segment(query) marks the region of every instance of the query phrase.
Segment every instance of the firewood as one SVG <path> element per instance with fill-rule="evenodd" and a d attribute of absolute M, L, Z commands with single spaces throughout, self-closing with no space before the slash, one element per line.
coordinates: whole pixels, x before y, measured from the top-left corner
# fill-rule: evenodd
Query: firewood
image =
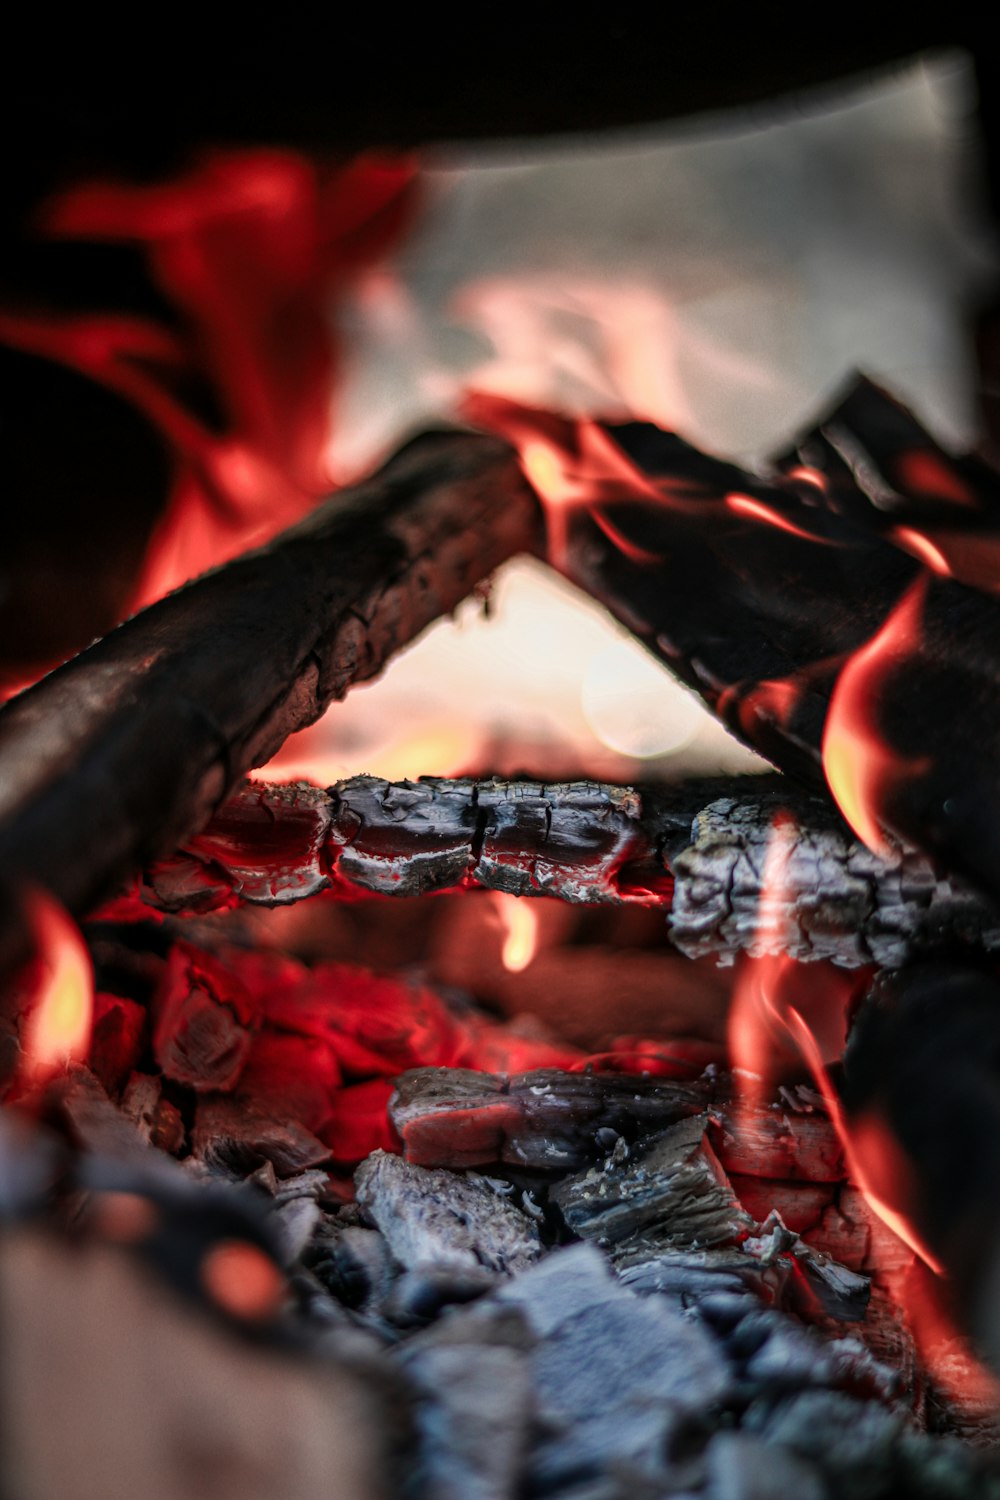
<path fill-rule="evenodd" d="M 537 507 L 506 445 L 490 438 L 452 433 L 427 435 L 404 448 L 372 479 L 340 495 L 266 547 L 205 576 L 148 609 L 7 705 L 0 713 L 0 863 L 10 887 L 28 879 L 49 888 L 73 913 L 83 913 L 145 863 L 168 853 L 201 824 L 248 769 L 267 760 L 290 732 L 314 721 L 330 701 L 377 674 L 389 656 L 458 602 L 497 565 L 536 543 Z M 24 939 L 10 893 L 0 913 L 0 953 L 11 963 Z"/>
<path fill-rule="evenodd" d="M 368 894 L 406 896 L 470 885 L 526 896 L 551 895 L 569 902 L 662 905 L 673 945 L 690 957 L 779 951 L 800 960 L 831 959 L 842 966 L 893 965 L 945 942 L 1000 949 L 1000 911 L 966 884 L 942 874 L 925 856 L 899 848 L 880 858 L 858 842 L 826 801 L 779 777 L 733 778 L 637 789 L 585 781 L 569 783 L 431 778 L 397 784 L 363 775 L 322 789 L 249 782 L 175 856 L 148 869 L 140 890 L 148 902 L 170 911 L 197 911 L 240 902 L 282 904 L 327 888 L 344 897 Z M 760 919 L 765 867 L 768 873 L 771 918 L 764 931 Z"/>
<path fill-rule="evenodd" d="M 582 424 L 488 396 L 471 399 L 467 416 L 518 440 L 528 467 L 553 493 L 549 559 L 573 582 L 600 601 L 745 741 L 779 767 L 818 789 L 825 785 L 821 750 L 832 694 L 848 659 L 873 639 L 906 598 L 911 607 L 896 633 L 894 652 L 856 717 L 865 721 L 851 755 L 878 780 L 872 820 L 1000 896 L 1000 806 L 994 773 L 1000 738 L 1000 607 L 996 598 L 998 473 L 976 457 L 956 457 L 936 444 L 912 414 L 867 379 L 857 378 L 836 405 L 761 477 L 705 454 L 649 423 Z"/>

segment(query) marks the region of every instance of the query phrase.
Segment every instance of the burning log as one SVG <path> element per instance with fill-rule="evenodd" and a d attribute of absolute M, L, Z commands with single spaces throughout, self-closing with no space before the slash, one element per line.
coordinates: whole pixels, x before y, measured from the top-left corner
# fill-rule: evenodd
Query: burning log
<path fill-rule="evenodd" d="M 425 1166 L 484 1167 L 501 1162 L 536 1170 L 581 1168 L 612 1149 L 620 1137 L 627 1141 L 709 1112 L 711 1145 L 725 1170 L 774 1181 L 785 1188 L 791 1179 L 809 1184 L 840 1183 L 845 1176 L 843 1153 L 829 1117 L 816 1106 L 809 1090 L 803 1099 L 790 1092 L 783 1106 L 737 1103 L 728 1075 L 671 1076 L 665 1066 L 660 1076 L 540 1069 L 517 1075 L 491 1075 L 464 1069 L 425 1068 L 411 1070 L 399 1078 L 388 1110 L 408 1160 Z"/>
<path fill-rule="evenodd" d="M 577 423 L 488 396 L 470 398 L 467 416 L 518 441 L 526 472 L 549 507 L 549 561 L 602 603 L 742 738 L 778 766 L 815 787 L 827 781 L 852 825 L 871 847 L 883 847 L 888 831 L 936 855 L 995 895 L 1000 894 L 1000 802 L 996 795 L 995 766 L 1000 734 L 1000 609 L 996 600 L 998 474 L 977 458 L 952 456 L 934 442 L 910 413 L 873 384 L 863 379 L 762 478 L 706 455 L 648 423 Z"/>
<path fill-rule="evenodd" d="M 1000 947 L 1000 912 L 968 886 L 939 872 L 925 856 L 894 846 L 878 857 L 854 838 L 829 804 L 774 777 L 691 783 L 674 787 L 628 788 L 583 781 L 566 784 L 470 779 L 394 783 L 358 776 L 328 789 L 247 783 L 179 853 L 147 870 L 140 889 L 145 900 L 167 911 L 199 911 L 242 902 L 279 905 L 329 888 L 336 895 L 412 896 L 460 886 L 478 886 L 519 896 L 555 896 L 569 902 L 661 905 L 673 945 L 690 957 L 778 951 L 798 960 L 831 959 L 841 966 L 892 965 L 945 943 L 993 951 Z M 763 928 L 760 919 L 765 866 L 780 894 L 776 918 Z"/>
<path fill-rule="evenodd" d="M 1000 1275 L 1000 1165 L 996 1144 L 1000 1133 L 1000 988 L 994 975 L 965 965 L 925 963 L 876 980 L 852 1027 L 844 1064 L 844 1097 L 860 1167 L 911 1245 L 948 1274 L 944 1289 L 962 1323 L 973 1330 L 996 1368 L 1000 1353 L 997 1289 Z"/>
<path fill-rule="evenodd" d="M 330 701 L 378 672 L 390 654 L 465 597 L 498 563 L 536 543 L 537 508 L 507 446 L 478 435 L 429 434 L 405 447 L 371 480 L 343 493 L 267 547 L 204 577 L 146 610 L 6 706 L 0 715 L 0 865 L 12 887 L 29 880 L 45 886 L 76 914 L 85 911 L 146 863 L 168 853 L 207 817 L 247 769 L 268 759 L 289 733 L 312 722 Z M 0 918 L 0 949 L 9 963 L 24 940 L 14 903 L 8 898 Z"/>

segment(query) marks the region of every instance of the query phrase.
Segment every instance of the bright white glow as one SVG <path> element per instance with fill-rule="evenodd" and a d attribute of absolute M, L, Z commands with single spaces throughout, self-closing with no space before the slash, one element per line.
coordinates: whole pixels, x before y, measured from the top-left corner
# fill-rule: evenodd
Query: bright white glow
<path fill-rule="evenodd" d="M 646 759 L 676 752 L 691 742 L 707 718 L 706 710 L 639 647 L 624 639 L 607 646 L 590 659 L 581 689 L 581 705 L 589 727 L 600 741 L 614 751 L 633 758 Z"/>

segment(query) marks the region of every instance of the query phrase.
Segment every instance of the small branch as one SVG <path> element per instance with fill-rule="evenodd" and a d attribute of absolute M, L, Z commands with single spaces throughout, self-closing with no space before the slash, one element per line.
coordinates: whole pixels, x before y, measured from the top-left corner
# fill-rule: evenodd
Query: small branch
<path fill-rule="evenodd" d="M 289 733 L 312 722 L 354 683 L 374 677 L 392 653 L 456 604 L 501 562 L 535 544 L 538 509 L 505 442 L 473 434 L 429 434 L 405 447 L 371 480 L 345 492 L 269 545 L 199 579 L 142 613 L 16 699 L 0 713 L 0 867 L 13 888 L 26 879 L 45 885 L 75 913 L 85 912 L 142 866 L 167 853 L 205 820 L 247 770 L 268 760 Z M 18 956 L 20 926 L 12 900 L 0 910 L 0 961 Z"/>
<path fill-rule="evenodd" d="M 328 889 L 345 898 L 369 895 L 412 896 L 463 886 L 584 903 L 662 905 L 673 944 L 691 957 L 777 950 L 801 960 L 830 959 L 843 966 L 898 965 L 913 953 L 947 944 L 1000 948 L 1000 914 L 969 888 L 941 877 L 923 855 L 901 852 L 881 860 L 857 842 L 825 801 L 802 792 L 777 777 L 741 778 L 646 790 L 584 781 L 563 784 L 471 779 L 391 783 L 361 776 L 328 789 L 248 783 L 181 852 L 147 871 L 142 894 L 150 903 L 171 911 L 204 910 L 239 902 L 282 904 Z M 761 932 L 761 901 L 767 896 L 768 932 Z"/>

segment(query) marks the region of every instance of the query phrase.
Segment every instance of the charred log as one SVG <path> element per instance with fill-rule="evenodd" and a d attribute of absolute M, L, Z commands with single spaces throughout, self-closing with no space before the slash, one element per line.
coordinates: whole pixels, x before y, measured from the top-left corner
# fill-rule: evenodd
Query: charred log
<path fill-rule="evenodd" d="M 852 1028 L 844 1066 L 844 1098 L 863 1162 L 927 1256 L 946 1270 L 945 1295 L 954 1301 L 953 1312 L 976 1333 L 995 1368 L 1000 1355 L 1000 1320 L 996 1307 L 1000 1280 L 1000 1042 L 1000 988 L 994 975 L 979 969 L 938 963 L 921 965 L 877 979 Z"/>
<path fill-rule="evenodd" d="M 550 539 L 550 559 L 566 576 L 600 601 L 751 746 L 808 785 L 824 786 L 823 750 L 832 696 L 859 652 L 881 634 L 886 655 L 842 723 L 851 761 L 869 785 L 862 810 L 869 821 L 936 855 L 995 894 L 1000 892 L 1000 803 L 995 794 L 995 765 L 1000 736 L 1000 611 L 995 592 L 1000 475 L 975 457 L 955 457 L 937 445 L 911 413 L 864 378 L 762 478 L 699 452 L 675 435 L 644 423 L 598 427 L 523 409 L 493 397 L 476 397 L 468 404 L 471 418 L 524 442 L 539 441 L 559 457 L 538 476 L 564 501 Z"/>
<path fill-rule="evenodd" d="M 628 788 L 584 781 L 560 784 L 490 779 L 393 783 L 359 776 L 328 789 L 248 783 L 177 854 L 147 871 L 141 891 L 148 902 L 168 911 L 197 911 L 240 902 L 280 904 L 328 889 L 339 895 L 411 896 L 462 886 L 478 886 L 519 896 L 552 896 L 575 903 L 637 903 L 663 906 L 672 943 L 689 957 L 780 951 L 799 960 L 830 959 L 842 966 L 897 965 L 911 955 L 947 945 L 993 950 L 1000 946 L 1000 913 L 973 889 L 940 873 L 925 856 L 898 848 L 881 858 L 860 845 L 827 802 L 777 778 L 751 778 L 654 788 Z M 781 911 L 764 932 L 759 918 L 766 865 L 770 880 L 769 902 Z"/>
<path fill-rule="evenodd" d="M 348 491 L 267 547 L 204 577 L 145 611 L 9 704 L 0 715 L 0 859 L 7 881 L 37 880 L 79 914 L 143 864 L 164 854 L 201 823 L 248 768 L 267 759 L 291 731 L 313 721 L 330 701 L 378 672 L 390 654 L 463 598 L 495 566 L 535 541 L 536 507 L 505 445 L 475 436 L 438 433 L 411 443 L 371 480 Z M 0 949 L 10 953 L 18 938 L 17 916 L 8 903 L 0 920 Z"/>

